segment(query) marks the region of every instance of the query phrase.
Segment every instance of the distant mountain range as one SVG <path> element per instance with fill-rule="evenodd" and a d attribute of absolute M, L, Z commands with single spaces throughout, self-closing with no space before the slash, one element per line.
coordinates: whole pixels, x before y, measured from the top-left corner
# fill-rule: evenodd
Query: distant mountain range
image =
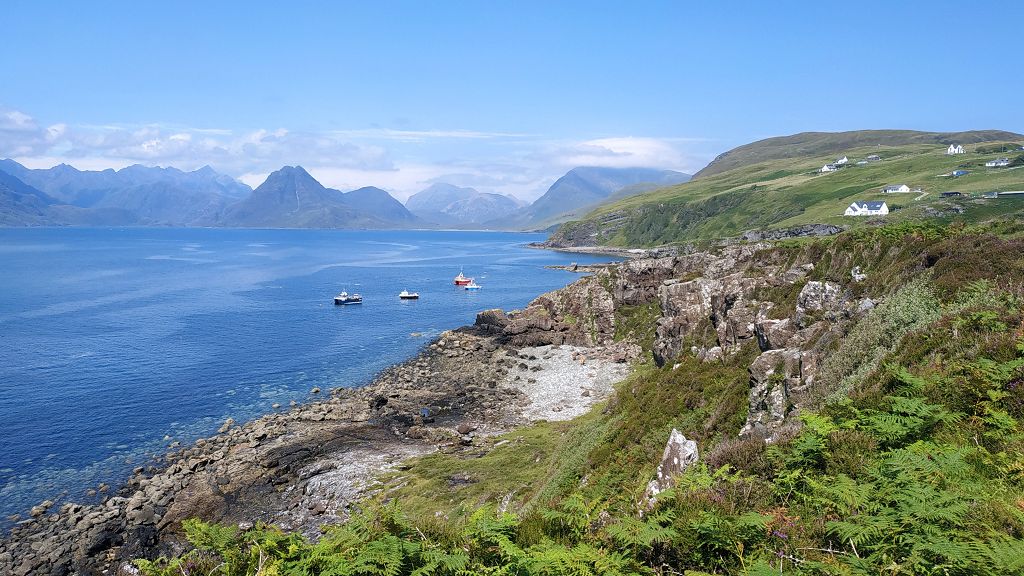
<path fill-rule="evenodd" d="M 583 216 L 592 209 L 613 198 L 618 199 L 663 187 L 687 182 L 692 176 L 679 172 L 646 168 L 576 167 L 560 178 L 536 201 L 509 217 L 487 223 L 513 229 L 529 229 L 544 228 Z"/>
<path fill-rule="evenodd" d="M 12 160 L 0 160 L 0 226 L 72 225 L 104 225 L 335 228 L 406 228 L 431 226 L 413 215 L 399 202 L 379 188 L 365 187 L 347 193 L 324 187 L 301 167 L 286 167 L 269 175 L 265 182 L 255 190 L 207 166 L 192 172 L 184 172 L 174 168 L 132 166 L 119 170 L 81 171 L 64 164 L 48 169 L 30 169 Z"/>
<path fill-rule="evenodd" d="M 0 226 L 88 225 L 93 226 L 109 226 L 135 224 L 136 220 L 133 214 L 125 210 L 117 208 L 83 208 L 66 204 L 23 182 L 19 179 L 5 172 L 0 171 Z"/>
<path fill-rule="evenodd" d="M 137 164 L 119 170 L 81 171 L 65 164 L 47 169 L 29 169 L 12 160 L 0 160 L 0 171 L 6 172 L 63 204 L 80 208 L 113 209 L 127 212 L 135 216 L 132 223 L 156 225 L 185 225 L 203 221 L 215 221 L 226 207 L 250 194 L 252 189 L 228 176 L 218 173 L 208 166 L 192 172 L 184 172 L 175 168 L 146 167 Z"/>
<path fill-rule="evenodd" d="M 520 205 L 515 199 L 497 194 L 480 192 L 472 188 L 466 188 L 444 183 L 437 183 L 412 196 L 406 202 L 405 207 L 422 220 L 435 223 L 442 226 L 463 227 L 478 227 L 484 223 L 505 217 L 519 209 Z"/>
<path fill-rule="evenodd" d="M 438 182 L 409 198 L 405 206 L 380 188 L 367 187 L 345 192 L 325 187 L 300 166 L 286 166 L 268 176 L 255 190 L 207 166 L 194 171 L 136 165 L 117 170 L 83 171 L 65 164 L 46 169 L 30 169 L 12 160 L 0 160 L 0 226 L 73 225 L 114 225 L 299 228 L 419 228 L 442 227 L 516 230 L 541 228 L 582 215 L 602 203 L 690 179 L 685 173 L 642 168 L 575 168 L 557 181 L 534 204 L 526 205 L 514 198 Z"/>

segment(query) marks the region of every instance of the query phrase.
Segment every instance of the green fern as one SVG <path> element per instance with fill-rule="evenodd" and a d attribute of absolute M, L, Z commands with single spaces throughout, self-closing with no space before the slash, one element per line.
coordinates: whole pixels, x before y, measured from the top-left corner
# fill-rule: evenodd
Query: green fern
<path fill-rule="evenodd" d="M 676 516 L 672 510 L 657 510 L 642 519 L 635 518 L 628 516 L 621 518 L 615 523 L 606 528 L 607 533 L 618 546 L 630 550 L 636 557 L 649 552 L 655 545 L 667 543 L 678 535 L 678 531 L 670 525 Z"/>

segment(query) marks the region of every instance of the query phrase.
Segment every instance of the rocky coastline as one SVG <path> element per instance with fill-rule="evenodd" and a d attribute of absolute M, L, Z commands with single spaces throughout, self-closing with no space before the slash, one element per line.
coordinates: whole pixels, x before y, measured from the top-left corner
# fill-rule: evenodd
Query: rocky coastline
<path fill-rule="evenodd" d="M 40 505 L 0 543 L 0 573 L 21 576 L 32 574 L 130 574 L 128 560 L 182 551 L 181 521 L 192 517 L 244 526 L 263 521 L 315 536 L 322 526 L 343 521 L 353 503 L 373 492 L 373 479 L 413 456 L 430 453 L 487 450 L 491 437 L 532 421 L 573 418 L 609 396 L 639 358 L 671 369 L 675 358 L 686 354 L 710 363 L 751 354 L 749 408 L 746 423 L 736 434 L 771 441 L 799 424 L 795 416 L 820 381 L 829 377 L 828 352 L 859 318 L 871 312 L 877 302 L 859 295 L 865 276 L 850 255 L 836 252 L 825 261 L 809 253 L 777 250 L 771 241 L 722 245 L 708 251 L 644 252 L 615 265 L 589 268 L 590 274 L 562 289 L 542 294 L 521 311 L 486 310 L 478 314 L 474 325 L 443 333 L 416 357 L 382 372 L 373 383 L 360 389 L 332 389 L 322 401 L 297 406 L 238 426 L 227 421 L 218 434 L 166 455 L 160 466 L 137 471 L 124 487 L 98 505 Z"/>
<path fill-rule="evenodd" d="M 137 470 L 124 486 L 98 504 L 41 502 L 0 541 L 0 573 L 18 576 L 41 574 L 131 574 L 130 559 L 180 553 L 185 545 L 180 522 L 191 517 L 243 526 L 263 521 L 315 537 L 324 525 L 344 521 L 352 504 L 370 494 L 373 479 L 411 457 L 433 452 L 478 449 L 490 437 L 537 419 L 568 419 L 584 412 L 611 392 L 613 384 L 628 375 L 628 363 L 639 351 L 622 346 L 586 347 L 525 336 L 532 330 L 516 324 L 501 309 L 479 313 L 476 325 L 443 333 L 414 358 L 383 371 L 372 384 L 356 389 L 339 388 L 329 391 L 321 401 L 303 404 L 238 425 L 229 419 L 215 435 L 168 454 L 155 466 Z M 538 346 L 510 346 L 512 339 L 530 340 Z"/>

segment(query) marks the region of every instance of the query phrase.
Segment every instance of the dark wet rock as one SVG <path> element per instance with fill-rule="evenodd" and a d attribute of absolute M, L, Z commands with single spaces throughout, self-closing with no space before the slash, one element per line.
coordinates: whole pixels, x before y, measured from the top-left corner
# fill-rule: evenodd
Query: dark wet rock
<path fill-rule="evenodd" d="M 478 313 L 475 322 L 474 326 L 478 329 L 486 333 L 493 334 L 501 333 L 503 329 L 507 326 L 509 320 L 504 311 L 500 309 L 490 309 Z"/>
<path fill-rule="evenodd" d="M 835 235 L 843 231 L 843 227 L 827 224 L 808 224 L 784 229 L 748 231 L 741 236 L 741 240 L 748 241 L 777 240 L 800 237 L 823 236 Z"/>

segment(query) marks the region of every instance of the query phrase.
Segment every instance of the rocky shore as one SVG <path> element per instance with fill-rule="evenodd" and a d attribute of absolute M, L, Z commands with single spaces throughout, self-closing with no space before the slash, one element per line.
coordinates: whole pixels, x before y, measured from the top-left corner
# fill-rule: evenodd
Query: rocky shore
<path fill-rule="evenodd" d="M 365 388 L 332 390 L 323 401 L 300 406 L 238 426 L 226 421 L 219 434 L 167 455 L 159 466 L 138 471 L 117 493 L 96 506 L 70 503 L 40 505 L 0 543 L 0 574 L 115 574 L 128 560 L 182 550 L 181 521 L 192 517 L 244 526 L 262 520 L 314 536 L 322 525 L 343 521 L 353 503 L 368 494 L 374 477 L 412 456 L 438 451 L 478 450 L 489 436 L 538 419 L 568 419 L 583 413 L 608 395 L 640 356 L 668 368 L 682 354 L 710 362 L 751 357 L 749 407 L 746 425 L 735 433 L 771 441 L 799 422 L 795 416 L 816 385 L 830 377 L 828 353 L 858 318 L 871 313 L 877 302 L 860 295 L 867 275 L 856 265 L 854 255 L 837 252 L 827 255 L 778 250 L 768 241 L 721 245 L 710 251 L 647 251 L 613 266 L 591 268 L 591 274 L 562 289 L 539 296 L 521 311 L 483 310 L 472 326 L 444 333 L 415 358 L 387 370 Z"/>
<path fill-rule="evenodd" d="M 483 436 L 498 434 L 536 419 L 567 419 L 584 412 L 609 394 L 614 383 L 627 376 L 629 355 L 622 347 L 588 348 L 563 344 L 518 348 L 509 344 L 512 336 L 521 337 L 530 330 L 517 326 L 505 332 L 510 323 L 503 310 L 481 312 L 477 325 L 444 333 L 413 359 L 384 371 L 372 384 L 359 389 L 333 389 L 323 401 L 298 406 L 239 425 L 226 421 L 218 434 L 166 455 L 158 466 L 138 470 L 118 492 L 97 505 L 45 502 L 33 509 L 29 518 L 19 522 L 0 544 L 0 574 L 19 576 L 42 574 L 117 574 L 131 559 L 183 551 L 181 521 L 193 517 L 245 526 L 262 520 L 315 537 L 323 525 L 343 521 L 352 503 L 366 496 L 374 478 L 408 458 L 440 450 L 451 452 L 473 448 Z"/>

